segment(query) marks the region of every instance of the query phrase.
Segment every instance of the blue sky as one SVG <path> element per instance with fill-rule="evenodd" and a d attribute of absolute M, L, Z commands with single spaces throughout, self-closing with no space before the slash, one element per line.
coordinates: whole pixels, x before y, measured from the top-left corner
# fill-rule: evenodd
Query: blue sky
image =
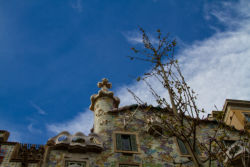
<path fill-rule="evenodd" d="M 135 78 L 151 68 L 149 64 L 140 61 L 132 62 L 126 57 L 133 54 L 130 48 L 141 44 L 138 26 L 143 27 L 152 38 L 158 28 L 166 33 L 170 32 L 173 38 L 177 38 L 178 46 L 176 54 L 179 58 L 186 78 L 199 95 L 199 105 L 210 112 L 216 104 L 220 110 L 226 98 L 232 98 L 250 100 L 249 76 L 250 52 L 250 28 L 249 19 L 250 3 L 246 0 L 233 1 L 201 0 L 188 1 L 184 0 L 110 0 L 106 1 L 100 0 L 43 0 L 38 1 L 30 0 L 0 0 L 0 128 L 11 132 L 10 140 L 16 140 L 22 142 L 45 144 L 48 138 L 63 130 L 67 130 L 71 132 L 82 131 L 87 134 L 93 123 L 93 115 L 88 109 L 90 102 L 90 96 L 98 91 L 96 83 L 106 76 L 112 83 L 115 94 L 120 97 L 122 106 L 135 103 L 126 91 L 127 86 L 133 90 L 146 101 L 153 102 L 150 95 L 144 92 L 145 85 L 135 82 Z M 158 92 L 162 92 L 160 86 Z"/>

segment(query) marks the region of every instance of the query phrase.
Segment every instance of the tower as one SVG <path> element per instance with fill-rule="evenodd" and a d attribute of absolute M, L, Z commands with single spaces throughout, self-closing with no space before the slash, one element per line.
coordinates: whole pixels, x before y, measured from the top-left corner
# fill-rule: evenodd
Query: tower
<path fill-rule="evenodd" d="M 106 130 L 109 118 L 108 117 L 107 112 L 113 109 L 114 108 L 118 108 L 120 101 L 121 100 L 117 97 L 115 97 L 113 92 L 108 90 L 111 88 L 112 84 L 105 78 L 101 80 L 103 81 L 102 82 L 98 82 L 97 86 L 101 89 L 98 92 L 98 94 L 95 94 L 91 96 L 91 104 L 89 108 L 94 112 L 94 133 L 102 133 Z"/>

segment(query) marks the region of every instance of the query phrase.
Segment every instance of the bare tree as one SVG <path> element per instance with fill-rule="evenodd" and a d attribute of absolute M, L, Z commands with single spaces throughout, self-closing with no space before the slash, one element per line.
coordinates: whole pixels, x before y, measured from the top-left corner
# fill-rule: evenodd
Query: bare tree
<path fill-rule="evenodd" d="M 170 111 L 170 117 L 162 114 L 162 112 L 153 112 L 153 117 L 143 120 L 149 124 L 152 123 L 157 119 L 160 123 L 161 131 L 154 126 L 154 130 L 160 135 L 167 138 L 173 136 L 182 141 L 190 155 L 193 163 L 196 167 L 204 166 L 205 163 L 211 165 L 211 161 L 216 160 L 222 164 L 229 165 L 229 162 L 235 157 L 228 153 L 223 142 L 224 138 L 228 137 L 227 130 L 225 130 L 225 125 L 221 119 L 217 119 L 217 126 L 213 129 L 213 133 L 208 136 L 206 141 L 201 141 L 197 135 L 197 132 L 202 122 L 201 115 L 204 115 L 204 110 L 199 108 L 196 103 L 197 97 L 196 93 L 190 88 L 184 78 L 177 60 L 174 55 L 176 44 L 176 40 L 169 40 L 169 34 L 163 36 L 160 30 L 157 30 L 157 41 L 152 43 L 149 37 L 141 27 L 140 30 L 142 34 L 143 49 L 131 48 L 139 56 L 130 56 L 131 61 L 135 59 L 145 61 L 151 63 L 153 67 L 150 72 L 146 73 L 141 77 L 137 77 L 137 81 L 144 81 L 148 86 L 160 109 Z M 148 82 L 148 78 L 152 78 L 152 77 L 161 83 L 168 95 L 167 97 L 161 97 L 153 86 Z M 143 105 L 143 101 L 130 90 L 129 91 L 141 106 Z M 205 159 L 200 159 L 199 150 L 202 150 L 207 153 Z M 152 112 L 152 106 L 148 105 L 148 111 Z M 173 163 L 179 163 L 181 162 L 176 162 L 173 158 Z M 243 133 L 245 137 L 247 132 Z M 133 117 L 133 113 L 129 118 Z M 227 164 L 225 161 L 227 158 Z"/>

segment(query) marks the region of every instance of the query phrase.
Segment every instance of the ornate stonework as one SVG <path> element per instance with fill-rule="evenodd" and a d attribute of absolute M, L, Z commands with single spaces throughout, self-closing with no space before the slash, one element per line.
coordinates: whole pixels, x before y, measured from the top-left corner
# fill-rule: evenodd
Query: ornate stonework
<path fill-rule="evenodd" d="M 68 132 L 67 131 L 63 131 L 56 136 L 48 140 L 47 145 L 51 147 L 53 149 L 61 149 L 66 150 L 70 152 L 99 152 L 103 150 L 103 144 L 101 138 L 96 134 L 91 133 L 91 134 L 87 136 L 81 132 L 77 132 L 76 134 L 72 135 Z"/>
<path fill-rule="evenodd" d="M 102 82 L 98 82 L 97 86 L 99 86 L 97 87 L 102 89 L 98 91 L 98 94 L 95 94 L 91 96 L 91 104 L 89 108 L 91 108 L 89 109 L 93 111 L 95 110 L 95 106 L 98 99 L 103 97 L 107 97 L 107 98 L 112 99 L 113 104 L 111 104 L 112 106 L 112 108 L 118 108 L 120 101 L 121 100 L 117 97 L 115 97 L 113 92 L 108 90 L 113 86 L 111 85 L 113 84 L 109 83 L 108 79 L 104 78 L 103 80 L 102 78 Z M 104 98 L 102 98 L 104 99 L 106 98 Z"/>

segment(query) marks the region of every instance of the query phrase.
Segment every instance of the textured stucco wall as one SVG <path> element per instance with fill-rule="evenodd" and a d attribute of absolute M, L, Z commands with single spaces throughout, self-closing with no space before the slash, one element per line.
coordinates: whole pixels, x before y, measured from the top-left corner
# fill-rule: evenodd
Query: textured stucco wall
<path fill-rule="evenodd" d="M 106 113 L 113 108 L 113 99 L 105 97 L 102 97 L 98 99 L 95 104 L 94 121 L 94 132 L 100 134 L 104 131 L 102 130 L 105 129 L 105 126 L 102 126 L 106 124 L 109 119 L 107 118 L 106 117 Z"/>
<path fill-rule="evenodd" d="M 91 167 L 116 167 L 120 163 L 126 163 L 130 162 L 141 164 L 145 167 L 160 167 L 175 166 L 172 164 L 173 158 L 178 162 L 189 160 L 187 159 L 189 158 L 180 156 L 177 144 L 174 137 L 170 137 L 167 139 L 160 137 L 155 137 L 147 133 L 146 131 L 144 122 L 141 120 L 148 114 L 143 111 L 137 111 L 133 120 L 129 122 L 127 128 L 123 130 L 124 123 L 124 119 L 126 114 L 133 111 L 126 110 L 128 111 L 122 111 L 118 113 L 106 113 L 98 114 L 98 120 L 105 122 L 98 126 L 102 127 L 99 133 L 102 134 L 101 137 L 104 142 L 104 150 L 101 154 L 96 153 L 86 154 L 85 153 L 86 159 Z M 138 138 L 140 146 L 140 154 L 131 154 L 131 155 L 120 153 L 114 151 L 114 147 L 113 134 L 115 131 L 134 132 L 138 133 Z M 65 151 L 56 150 L 58 151 L 52 151 L 49 157 L 48 165 L 51 167 L 59 167 L 63 166 L 64 161 L 64 157 L 78 157 L 78 154 L 68 153 Z M 209 125 L 207 124 L 202 124 L 198 133 L 202 134 L 198 136 L 200 140 L 206 140 L 209 133 L 212 133 L 215 126 L 214 124 Z M 188 166 L 192 166 L 192 162 L 185 165 Z"/>

